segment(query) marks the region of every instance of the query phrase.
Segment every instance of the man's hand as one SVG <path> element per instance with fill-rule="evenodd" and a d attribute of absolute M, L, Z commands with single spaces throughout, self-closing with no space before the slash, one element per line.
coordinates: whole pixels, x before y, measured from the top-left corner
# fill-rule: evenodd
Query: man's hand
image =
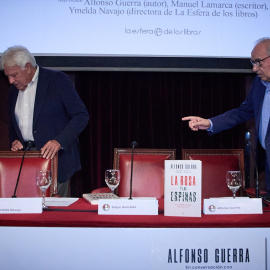
<path fill-rule="evenodd" d="M 50 141 L 49 141 L 40 149 L 41 151 L 42 156 L 43 154 L 43 158 L 50 159 L 52 159 L 55 155 L 61 148 L 61 146 L 56 140 L 52 140 Z"/>
<path fill-rule="evenodd" d="M 22 150 L 23 149 L 23 145 L 22 144 L 19 140 L 15 140 L 12 144 L 11 147 L 11 151 L 15 151 Z"/>
<path fill-rule="evenodd" d="M 189 121 L 189 126 L 191 130 L 195 131 L 202 130 L 206 130 L 210 128 L 211 126 L 210 120 L 195 116 L 189 116 L 187 117 L 182 118 L 183 121 Z"/>

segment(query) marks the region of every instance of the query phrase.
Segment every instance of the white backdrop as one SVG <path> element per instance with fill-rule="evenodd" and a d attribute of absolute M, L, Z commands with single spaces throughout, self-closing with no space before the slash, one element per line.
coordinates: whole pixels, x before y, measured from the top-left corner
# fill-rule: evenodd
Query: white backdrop
<path fill-rule="evenodd" d="M 1 9 L 0 24 L 2 28 L 2 37 L 0 41 L 0 53 L 12 45 L 24 45 L 32 52 L 36 54 L 49 55 L 120 55 L 184 56 L 227 57 L 249 57 L 255 40 L 262 37 L 269 36 L 270 10 L 270 2 L 263 0 L 204 0 L 187 0 L 183 1 L 161 0 L 154 1 L 106 0 L 1 0 Z"/>
<path fill-rule="evenodd" d="M 133 270 L 198 269 L 270 270 L 270 243 L 270 228 L 203 228 L 193 229 L 177 228 L 173 229 L 167 228 L 148 228 L 144 229 L 136 228 L 60 228 L 0 227 L 0 255 L 1 269 L 39 270 L 43 269 L 58 270 L 81 269 L 106 270 L 110 269 L 127 270 Z M 191 250 L 195 251 L 195 262 L 191 258 Z M 243 262 L 240 254 L 243 250 Z M 201 260 L 199 257 L 201 251 Z"/>

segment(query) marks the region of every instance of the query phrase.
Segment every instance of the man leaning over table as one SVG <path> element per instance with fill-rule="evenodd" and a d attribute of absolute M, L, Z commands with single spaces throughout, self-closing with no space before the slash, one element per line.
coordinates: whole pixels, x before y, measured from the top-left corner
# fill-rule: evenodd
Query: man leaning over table
<path fill-rule="evenodd" d="M 215 134 L 233 127 L 247 121 L 252 118 L 255 118 L 256 154 L 257 163 L 261 168 L 265 170 L 265 177 L 267 193 L 266 197 L 270 197 L 270 129 L 269 125 L 270 111 L 270 38 L 264 38 L 257 41 L 251 53 L 251 63 L 253 66 L 252 70 L 257 74 L 254 80 L 249 93 L 245 101 L 238 108 L 230 110 L 222 114 L 209 119 L 205 119 L 197 116 L 190 116 L 182 118 L 183 121 L 189 120 L 189 126 L 193 131 L 206 130 L 211 134 Z"/>
<path fill-rule="evenodd" d="M 34 57 L 24 46 L 14 46 L 7 49 L 1 56 L 1 65 L 9 81 L 12 85 L 9 90 L 8 98 L 9 124 L 9 137 L 12 151 L 24 150 L 30 140 L 33 145 L 34 149 L 39 150 L 45 159 L 52 159 L 58 152 L 58 195 L 65 197 L 68 196 L 69 181 L 72 175 L 77 171 L 81 169 L 78 136 L 86 126 L 89 120 L 89 116 L 86 108 L 73 86 L 71 81 L 67 75 L 61 72 L 43 68 L 38 66 Z"/>

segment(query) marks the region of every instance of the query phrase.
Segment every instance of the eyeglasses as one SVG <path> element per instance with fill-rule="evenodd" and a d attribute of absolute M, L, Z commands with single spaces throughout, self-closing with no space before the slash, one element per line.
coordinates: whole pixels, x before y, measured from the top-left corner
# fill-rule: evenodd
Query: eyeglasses
<path fill-rule="evenodd" d="M 270 55 L 264 58 L 264 59 L 252 61 L 254 60 L 250 59 L 250 61 L 253 66 L 256 65 L 258 67 L 262 66 L 261 65 L 261 62 L 270 57 Z"/>

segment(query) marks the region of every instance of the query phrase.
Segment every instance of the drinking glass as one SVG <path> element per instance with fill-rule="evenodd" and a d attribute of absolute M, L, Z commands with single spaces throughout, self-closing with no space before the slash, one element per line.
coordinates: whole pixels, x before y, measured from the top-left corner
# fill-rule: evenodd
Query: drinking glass
<path fill-rule="evenodd" d="M 240 188 L 242 184 L 242 176 L 241 171 L 227 171 L 226 176 L 226 181 L 228 188 L 232 191 L 233 195 L 233 198 L 235 198 L 236 193 Z"/>
<path fill-rule="evenodd" d="M 108 187 L 111 189 L 112 193 L 112 199 L 113 197 L 114 191 L 118 186 L 120 182 L 120 170 L 119 170 L 110 169 L 105 171 L 105 181 Z"/>
<path fill-rule="evenodd" d="M 47 207 L 45 203 L 45 193 L 47 189 L 50 185 L 52 180 L 52 174 L 51 170 L 37 170 L 36 173 L 36 182 L 40 189 L 41 189 L 42 193 L 43 201 L 42 199 L 42 204 L 43 208 L 47 208 Z"/>

